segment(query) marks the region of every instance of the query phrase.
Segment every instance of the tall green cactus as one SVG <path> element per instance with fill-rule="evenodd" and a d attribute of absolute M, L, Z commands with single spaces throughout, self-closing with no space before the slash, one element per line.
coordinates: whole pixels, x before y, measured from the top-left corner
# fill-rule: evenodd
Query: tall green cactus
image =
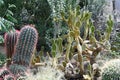
<path fill-rule="evenodd" d="M 33 50 L 35 49 L 37 42 L 38 34 L 36 30 L 33 26 L 29 25 L 27 25 L 23 27 L 20 32 L 20 37 L 19 35 L 18 41 L 16 45 L 16 48 L 15 53 L 12 58 L 13 64 L 9 67 L 10 71 L 14 74 L 21 72 L 24 72 L 24 69 L 22 69 L 23 65 L 25 67 L 29 67 L 31 58 L 32 56 Z M 18 66 L 20 67 L 17 67 Z"/>
<path fill-rule="evenodd" d="M 102 80 L 120 80 L 120 59 L 114 59 L 116 60 L 112 60 L 108 62 L 103 66 L 101 74 L 102 74 Z"/>
<path fill-rule="evenodd" d="M 11 63 L 11 61 L 10 58 L 11 60 L 13 53 L 14 55 L 15 44 L 16 46 L 17 39 L 19 35 L 19 31 L 16 30 L 15 32 L 13 31 L 9 31 L 11 32 L 5 33 L 4 41 L 5 39 L 5 45 L 6 55 L 8 60 L 7 61 L 7 65 L 8 67 Z"/>
<path fill-rule="evenodd" d="M 13 63 L 17 63 L 17 64 L 29 66 L 30 60 L 34 49 L 35 49 L 37 42 L 38 33 L 37 33 L 36 29 L 29 25 L 26 26 L 21 29 L 20 36 L 18 40 L 18 42 L 16 46 L 16 50 L 15 53 L 16 53 L 13 57 Z"/>

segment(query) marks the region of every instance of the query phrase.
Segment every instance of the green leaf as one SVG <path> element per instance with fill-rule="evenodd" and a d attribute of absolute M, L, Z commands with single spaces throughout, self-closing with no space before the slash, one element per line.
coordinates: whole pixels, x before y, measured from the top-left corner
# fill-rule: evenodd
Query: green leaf
<path fill-rule="evenodd" d="M 0 37 L 0 43 L 3 43 L 4 41 L 3 37 L 1 35 Z"/>
<path fill-rule="evenodd" d="M 13 4 L 9 4 L 9 6 L 7 7 L 11 8 L 15 8 L 17 7 Z"/>
<path fill-rule="evenodd" d="M 0 0 L 0 6 L 4 4 L 4 1 L 2 0 Z"/>
<path fill-rule="evenodd" d="M 17 20 L 9 14 L 6 14 L 7 19 L 12 22 L 17 23 Z"/>
<path fill-rule="evenodd" d="M 4 29 L 6 30 L 7 29 L 3 22 L 1 20 L 0 22 L 1 30 Z"/>
<path fill-rule="evenodd" d="M 7 13 L 13 16 L 13 12 L 11 10 L 7 10 Z"/>

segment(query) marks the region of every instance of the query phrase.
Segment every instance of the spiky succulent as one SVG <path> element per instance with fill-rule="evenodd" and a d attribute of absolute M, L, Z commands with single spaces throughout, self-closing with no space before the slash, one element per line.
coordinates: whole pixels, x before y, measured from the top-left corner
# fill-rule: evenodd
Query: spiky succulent
<path fill-rule="evenodd" d="M 34 51 L 35 47 L 36 47 L 38 34 L 36 30 L 33 26 L 29 25 L 24 26 L 22 29 L 21 29 L 17 44 L 16 43 L 16 48 L 15 53 L 12 58 L 13 63 L 12 66 L 11 64 L 9 68 L 10 70 L 13 74 L 24 73 L 25 72 L 27 67 L 29 67 L 33 51 Z"/>
<path fill-rule="evenodd" d="M 120 59 L 116 59 L 112 60 L 108 62 L 103 66 L 102 70 L 101 74 L 102 72 L 102 80 L 120 80 Z"/>
<path fill-rule="evenodd" d="M 29 66 L 31 57 L 34 49 L 35 49 L 37 41 L 38 34 L 37 33 L 37 32 L 35 28 L 29 25 L 28 25 L 24 27 L 23 27 L 20 32 L 20 36 L 18 40 L 18 42 L 16 46 L 15 56 L 14 54 L 12 59 L 13 61 L 13 63 L 22 65 L 27 66 Z"/>
<path fill-rule="evenodd" d="M 14 80 L 14 77 L 10 75 L 6 76 L 4 80 Z"/>
<path fill-rule="evenodd" d="M 3 78 L 10 73 L 9 72 L 8 70 L 3 70 L 2 72 L 1 70 L 0 77 Z"/>
<path fill-rule="evenodd" d="M 10 70 L 13 74 L 18 75 L 19 72 L 19 75 L 25 75 L 27 68 L 25 66 L 16 64 L 12 64 L 9 68 L 10 68 Z"/>
<path fill-rule="evenodd" d="M 26 77 L 26 80 L 67 80 L 64 78 L 64 74 L 61 70 L 57 69 L 54 69 L 56 68 L 52 67 L 49 65 L 50 66 L 45 66 L 39 67 L 39 70 L 37 74 L 35 75 L 30 75 Z"/>
<path fill-rule="evenodd" d="M 8 67 L 11 63 L 11 60 L 9 60 L 13 57 L 12 56 L 14 53 L 15 46 L 19 35 L 19 31 L 17 29 L 16 31 L 12 31 L 5 33 L 5 37 L 4 38 L 5 42 L 5 46 L 6 54 L 8 60 L 7 61 L 7 65 Z"/>

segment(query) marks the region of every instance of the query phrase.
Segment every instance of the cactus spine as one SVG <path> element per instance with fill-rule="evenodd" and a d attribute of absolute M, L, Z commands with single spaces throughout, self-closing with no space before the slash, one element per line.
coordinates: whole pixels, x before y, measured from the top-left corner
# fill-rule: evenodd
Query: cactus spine
<path fill-rule="evenodd" d="M 33 26 L 29 25 L 27 25 L 23 27 L 20 32 L 20 37 L 19 35 L 18 41 L 16 45 L 16 48 L 15 53 L 12 58 L 13 64 L 9 67 L 10 71 L 14 74 L 21 72 L 24 72 L 24 69 L 26 68 L 22 69 L 23 65 L 25 67 L 29 67 L 31 58 L 32 56 L 33 50 L 35 49 L 37 42 L 38 34 L 36 30 Z M 19 67 L 17 67 L 18 64 Z"/>
<path fill-rule="evenodd" d="M 102 70 L 101 74 L 102 72 L 102 80 L 120 80 L 120 59 L 114 59 L 116 60 L 112 60 L 108 62 L 103 66 Z"/>
<path fill-rule="evenodd" d="M 4 38 L 5 42 L 5 46 L 6 54 L 8 61 L 7 60 L 7 65 L 8 67 L 11 63 L 11 61 L 10 58 L 11 60 L 13 53 L 14 55 L 15 44 L 16 46 L 17 39 L 19 35 L 19 31 L 16 30 L 15 32 L 11 31 L 7 33 L 5 33 L 5 37 Z"/>

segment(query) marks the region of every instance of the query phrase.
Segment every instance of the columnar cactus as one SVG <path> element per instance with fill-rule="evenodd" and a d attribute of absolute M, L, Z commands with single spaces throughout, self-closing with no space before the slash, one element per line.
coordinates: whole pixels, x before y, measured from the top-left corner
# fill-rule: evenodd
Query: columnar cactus
<path fill-rule="evenodd" d="M 103 66 L 102 71 L 102 80 L 120 80 L 120 59 L 114 59 L 116 60 L 112 60 L 108 62 Z"/>
<path fill-rule="evenodd" d="M 35 49 L 37 42 L 38 34 L 36 30 L 33 26 L 29 25 L 27 25 L 21 29 L 17 44 L 16 43 L 16 48 L 15 53 L 12 58 L 13 64 L 9 67 L 10 71 L 14 74 L 16 74 L 20 72 L 20 73 L 23 72 L 24 72 L 25 68 L 26 66 L 26 68 L 29 67 L 31 58 L 32 56 L 33 50 Z M 23 67 L 24 65 L 24 69 L 22 69 Z"/>
<path fill-rule="evenodd" d="M 13 57 L 12 56 L 14 53 L 15 46 L 20 32 L 16 30 L 15 32 L 13 31 L 11 31 L 7 33 L 5 33 L 5 37 L 4 38 L 5 42 L 5 46 L 6 54 L 8 61 L 7 62 L 7 66 L 8 66 L 11 64 L 11 60 L 9 60 Z"/>

